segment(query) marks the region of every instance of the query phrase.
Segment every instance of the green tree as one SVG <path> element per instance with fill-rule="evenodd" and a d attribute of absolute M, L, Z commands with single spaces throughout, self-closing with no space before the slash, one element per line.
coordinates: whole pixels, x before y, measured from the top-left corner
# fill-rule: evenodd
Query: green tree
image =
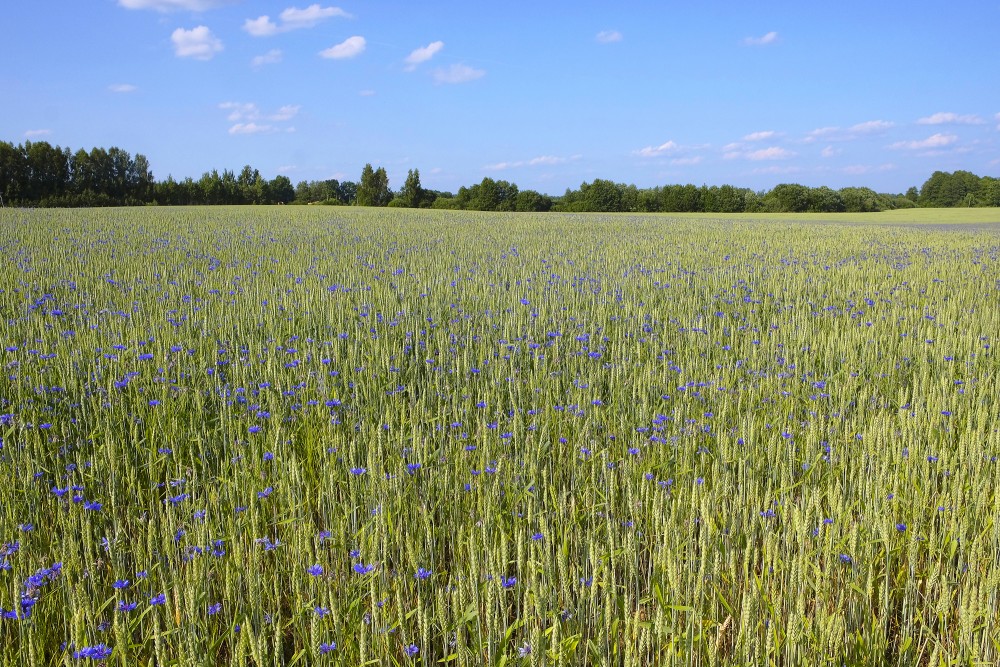
<path fill-rule="evenodd" d="M 418 208 L 422 206 L 425 192 L 421 185 L 420 181 L 419 170 L 415 169 L 408 171 L 407 177 L 403 187 L 398 195 L 397 199 L 401 201 L 402 206 L 410 208 Z"/>
<path fill-rule="evenodd" d="M 385 169 L 380 166 L 376 171 L 369 162 L 363 169 L 356 193 L 356 204 L 360 206 L 386 206 L 392 198 L 387 175 Z"/>

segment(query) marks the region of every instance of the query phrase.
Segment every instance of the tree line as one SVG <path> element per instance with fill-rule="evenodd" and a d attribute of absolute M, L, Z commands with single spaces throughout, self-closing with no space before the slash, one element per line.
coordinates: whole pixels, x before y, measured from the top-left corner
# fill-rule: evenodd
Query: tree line
<path fill-rule="evenodd" d="M 296 186 L 283 174 L 269 180 L 247 164 L 239 173 L 213 170 L 197 179 L 155 181 L 147 157 L 117 148 L 73 151 L 43 142 L 28 142 L 20 145 L 0 141 L 0 194 L 5 205 L 66 207 L 144 205 L 283 204 L 347 205 L 522 212 L 564 211 L 569 212 L 868 212 L 914 207 L 965 207 L 1000 206 L 1000 179 L 964 171 L 934 172 L 921 188 L 912 187 L 904 194 L 886 194 L 864 187 L 812 187 L 791 183 L 760 191 L 732 186 L 663 185 L 648 189 L 598 178 L 558 197 L 521 189 L 514 183 L 485 177 L 480 183 L 459 188 L 457 193 L 426 189 L 421 185 L 419 170 L 411 169 L 399 191 L 392 191 L 385 168 L 365 164 L 358 182 L 333 179 L 299 182 Z"/>

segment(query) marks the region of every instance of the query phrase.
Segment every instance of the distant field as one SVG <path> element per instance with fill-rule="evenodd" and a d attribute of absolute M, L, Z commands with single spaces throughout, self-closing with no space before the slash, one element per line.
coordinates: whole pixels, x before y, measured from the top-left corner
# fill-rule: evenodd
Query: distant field
<path fill-rule="evenodd" d="M 1000 400 L 1000 238 L 998 209 L 898 211 L 865 215 L 683 215 L 513 214 L 292 206 L 0 211 L 0 480 L 0 664 L 285 665 L 654 665 L 885 665 L 1000 663 Z"/>
<path fill-rule="evenodd" d="M 1000 208 L 965 208 L 931 209 L 925 208 L 903 209 L 870 213 L 750 213 L 728 214 L 685 213 L 661 214 L 667 217 L 686 219 L 767 220 L 775 221 L 816 222 L 835 222 L 856 224 L 860 223 L 876 225 L 894 224 L 949 225 L 967 225 L 1000 224 Z"/>

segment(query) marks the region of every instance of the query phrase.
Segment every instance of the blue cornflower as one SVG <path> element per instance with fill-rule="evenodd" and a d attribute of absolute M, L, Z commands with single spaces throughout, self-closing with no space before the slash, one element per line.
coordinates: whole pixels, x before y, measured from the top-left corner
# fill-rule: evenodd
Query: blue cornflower
<path fill-rule="evenodd" d="M 530 538 L 534 541 L 538 541 L 542 540 L 544 536 L 541 532 L 535 532 Z"/>
<path fill-rule="evenodd" d="M 407 465 L 407 470 L 410 475 L 414 474 L 423 466 L 419 463 L 411 463 Z"/>
<path fill-rule="evenodd" d="M 101 643 L 90 647 L 85 647 L 73 653 L 74 659 L 89 659 L 97 661 L 104 661 L 112 655 L 113 649 L 109 647 L 105 644 Z"/>
<path fill-rule="evenodd" d="M 219 602 L 209 605 L 207 612 L 209 616 L 213 616 L 217 614 L 221 611 L 222 607 L 223 606 L 221 602 Z"/>
<path fill-rule="evenodd" d="M 307 568 L 307 573 L 314 577 L 320 576 L 324 573 L 324 569 L 320 564 L 315 564 Z"/>
<path fill-rule="evenodd" d="M 265 452 L 263 456 L 263 461 L 268 462 L 273 460 L 274 456 L 272 452 Z"/>
<path fill-rule="evenodd" d="M 897 523 L 896 526 L 897 531 L 901 532 L 905 532 L 907 529 L 907 525 L 904 523 Z"/>
<path fill-rule="evenodd" d="M 424 580 L 432 576 L 432 571 L 423 567 L 419 567 L 417 571 L 414 575 L 414 578 L 418 580 Z"/>
<path fill-rule="evenodd" d="M 189 497 L 189 494 L 185 493 L 182 493 L 174 497 L 170 497 L 164 502 L 168 502 L 174 505 L 181 503 Z"/>
<path fill-rule="evenodd" d="M 357 476 L 365 474 L 366 470 L 366 468 L 356 467 L 354 467 L 350 469 L 350 473 Z"/>
<path fill-rule="evenodd" d="M 509 577 L 501 577 L 500 581 L 502 588 L 507 589 L 513 588 L 517 582 L 517 578 L 513 576 Z"/>
<path fill-rule="evenodd" d="M 117 612 L 127 613 L 133 611 L 138 606 L 138 602 L 131 602 L 119 601 L 117 608 Z"/>
<path fill-rule="evenodd" d="M 258 499 L 266 499 L 273 491 L 273 487 L 270 486 L 259 492 L 257 494 Z"/>
<path fill-rule="evenodd" d="M 372 564 L 366 565 L 360 562 L 353 565 L 353 570 L 357 573 L 363 575 L 373 572 L 376 568 L 376 564 Z"/>
<path fill-rule="evenodd" d="M 839 557 L 842 563 L 850 565 L 853 562 L 851 557 L 849 555 L 845 554 L 841 554 Z"/>
<path fill-rule="evenodd" d="M 150 602 L 150 606 L 163 605 L 166 601 L 166 597 L 164 593 L 160 593 L 151 597 Z"/>
<path fill-rule="evenodd" d="M 325 654 L 331 652 L 336 649 L 336 642 L 330 642 L 328 643 L 321 643 L 319 647 L 319 654 Z"/>
<path fill-rule="evenodd" d="M 130 584 L 130 580 L 117 580 L 111 585 L 116 589 L 122 589 L 127 588 Z"/>
<path fill-rule="evenodd" d="M 419 647 L 414 644 L 408 644 L 404 649 L 404 651 L 408 657 L 415 657 L 419 652 Z"/>
<path fill-rule="evenodd" d="M 258 433 L 261 429 L 261 427 L 257 425 L 254 425 L 249 427 L 248 432 L 252 434 Z"/>
<path fill-rule="evenodd" d="M 89 501 L 84 503 L 84 509 L 92 511 L 97 511 L 101 510 L 103 506 L 101 502 L 95 501 Z"/>
<path fill-rule="evenodd" d="M 314 607 L 314 612 L 321 618 L 323 618 L 330 613 L 329 608 L 319 606 Z"/>
<path fill-rule="evenodd" d="M 360 551 L 356 549 L 349 551 L 349 555 L 351 559 L 355 559 L 360 558 Z"/>

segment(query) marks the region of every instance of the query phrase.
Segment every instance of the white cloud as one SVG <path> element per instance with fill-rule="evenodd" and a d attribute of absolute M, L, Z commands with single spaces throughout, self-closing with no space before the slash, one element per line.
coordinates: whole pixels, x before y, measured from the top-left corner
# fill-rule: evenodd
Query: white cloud
<path fill-rule="evenodd" d="M 171 37 L 177 57 L 189 57 L 200 60 L 209 60 L 224 49 L 222 43 L 206 26 L 198 26 L 190 30 L 177 29 L 172 33 Z"/>
<path fill-rule="evenodd" d="M 852 126 L 847 130 L 850 134 L 865 134 L 882 132 L 893 127 L 894 123 L 890 121 L 877 120 L 863 122 Z"/>
<path fill-rule="evenodd" d="M 882 120 L 873 120 L 859 123 L 847 128 L 833 126 L 818 128 L 808 133 L 802 141 L 808 144 L 820 139 L 826 141 L 852 141 L 867 135 L 879 134 L 895 126 L 895 122 Z"/>
<path fill-rule="evenodd" d="M 28 130 L 24 132 L 24 137 L 29 139 L 38 137 L 47 136 L 52 134 L 52 130 L 48 129 L 37 129 L 33 130 Z"/>
<path fill-rule="evenodd" d="M 920 150 L 931 148 L 940 148 L 948 146 L 954 143 L 959 138 L 955 135 L 938 133 L 922 140 L 902 141 L 891 144 L 888 148 L 893 149 Z"/>
<path fill-rule="evenodd" d="M 778 134 L 774 131 L 760 131 L 745 135 L 742 140 L 751 142 L 765 140 L 776 136 Z"/>
<path fill-rule="evenodd" d="M 675 142 L 671 140 L 657 146 L 649 146 L 633 151 L 633 154 L 644 157 L 654 157 L 679 150 L 680 146 Z"/>
<path fill-rule="evenodd" d="M 134 92 L 139 89 L 135 85 L 129 84 L 113 84 L 108 86 L 108 90 L 115 93 L 129 93 Z"/>
<path fill-rule="evenodd" d="M 264 15 L 254 19 L 246 19 L 242 28 L 251 35 L 257 37 L 269 36 L 275 34 L 279 31 L 279 27 L 276 23 L 272 22 L 269 16 Z"/>
<path fill-rule="evenodd" d="M 219 104 L 219 108 L 224 110 L 231 111 L 226 120 L 235 122 L 239 121 L 256 119 L 260 118 L 260 111 L 256 104 L 252 103 L 227 102 Z"/>
<path fill-rule="evenodd" d="M 773 44 L 778 40 L 778 33 L 774 31 L 771 31 L 760 37 L 748 37 L 743 40 L 743 44 L 749 46 L 761 46 Z"/>
<path fill-rule="evenodd" d="M 529 166 L 546 165 L 553 165 L 565 163 L 568 158 L 553 156 L 539 156 L 528 161 Z"/>
<path fill-rule="evenodd" d="M 282 60 L 283 54 L 281 50 L 277 49 L 273 49 L 265 54 L 256 56 L 252 59 L 251 64 L 254 67 L 260 67 L 264 65 L 280 63 Z"/>
<path fill-rule="evenodd" d="M 322 7 L 318 4 L 313 4 L 304 9 L 300 9 L 292 7 L 284 10 L 280 15 L 284 29 L 289 30 L 313 27 L 323 20 L 334 17 L 350 18 L 350 15 L 339 7 Z"/>
<path fill-rule="evenodd" d="M 355 57 L 363 52 L 366 47 L 366 41 L 364 37 L 360 36 L 352 36 L 343 42 L 320 52 L 319 55 L 324 58 L 333 59 L 347 59 Z"/>
<path fill-rule="evenodd" d="M 832 146 L 826 146 L 821 152 L 821 157 L 827 158 L 833 157 L 843 152 L 839 149 L 836 149 Z"/>
<path fill-rule="evenodd" d="M 552 166 L 579 159 L 581 155 L 574 155 L 570 157 L 564 157 L 547 155 L 543 155 L 528 160 L 506 161 L 484 166 L 484 169 L 491 170 L 502 170 L 527 166 Z"/>
<path fill-rule="evenodd" d="M 897 167 L 891 163 L 885 163 L 880 165 L 851 165 L 841 169 L 842 172 L 851 175 L 863 175 L 878 172 L 884 172 L 893 170 Z"/>
<path fill-rule="evenodd" d="M 436 83 L 443 84 L 459 84 L 473 81 L 482 77 L 486 74 L 485 70 L 478 69 L 462 64 L 454 64 L 447 68 L 440 68 L 434 71 L 434 79 Z"/>
<path fill-rule="evenodd" d="M 178 11 L 189 11 L 200 12 L 232 4 L 234 0 L 118 0 L 119 6 L 129 9 L 152 10 L 163 12 Z"/>
<path fill-rule="evenodd" d="M 302 9 L 291 7 L 283 10 L 279 16 L 280 24 L 275 22 L 267 15 L 263 15 L 255 19 L 248 19 L 244 21 L 243 29 L 253 36 L 258 37 L 270 36 L 282 32 L 314 27 L 322 21 L 329 18 L 336 17 L 350 18 L 349 14 L 338 7 L 322 7 L 318 4 L 314 4 Z"/>
<path fill-rule="evenodd" d="M 290 120 L 296 116 L 301 108 L 300 105 L 284 105 L 273 113 L 263 114 L 256 103 L 230 102 L 225 102 L 218 105 L 221 110 L 228 111 L 227 120 L 234 123 L 229 129 L 229 134 L 233 135 L 242 134 L 254 134 L 280 131 L 293 132 L 295 127 L 283 127 L 272 123 L 282 123 Z"/>
<path fill-rule="evenodd" d="M 965 125 L 980 125 L 986 123 L 983 119 L 977 115 L 973 114 L 963 115 L 951 112 L 939 112 L 927 117 L 918 119 L 916 124 L 927 125 L 956 124 Z"/>
<path fill-rule="evenodd" d="M 788 159 L 795 156 L 796 153 L 780 147 L 771 147 L 746 153 L 744 158 L 755 161 L 766 160 L 775 160 Z"/>
<path fill-rule="evenodd" d="M 596 34 L 596 41 L 603 44 L 615 43 L 622 41 L 623 37 L 622 33 L 616 30 L 605 30 Z"/>
<path fill-rule="evenodd" d="M 296 116 L 302 106 L 299 105 L 286 105 L 279 108 L 277 112 L 268 117 L 269 119 L 275 121 L 282 121 L 289 120 Z"/>
<path fill-rule="evenodd" d="M 766 167 L 762 167 L 756 168 L 750 173 L 757 174 L 782 175 L 786 175 L 802 173 L 802 168 L 794 166 L 770 166 Z"/>
<path fill-rule="evenodd" d="M 429 60 L 444 47 L 444 41 L 435 41 L 424 47 L 418 48 L 411 52 L 404 61 L 406 64 L 405 71 L 413 71 L 420 64 Z"/>
<path fill-rule="evenodd" d="M 247 134 L 255 134 L 275 131 L 272 125 L 259 125 L 253 122 L 247 123 L 237 123 L 230 127 L 228 131 L 230 135 Z"/>
<path fill-rule="evenodd" d="M 781 147 L 774 146 L 751 151 L 734 150 L 724 153 L 723 158 L 728 160 L 737 159 L 744 159 L 753 161 L 774 160 L 779 160 L 788 159 L 796 156 L 796 153 Z"/>

